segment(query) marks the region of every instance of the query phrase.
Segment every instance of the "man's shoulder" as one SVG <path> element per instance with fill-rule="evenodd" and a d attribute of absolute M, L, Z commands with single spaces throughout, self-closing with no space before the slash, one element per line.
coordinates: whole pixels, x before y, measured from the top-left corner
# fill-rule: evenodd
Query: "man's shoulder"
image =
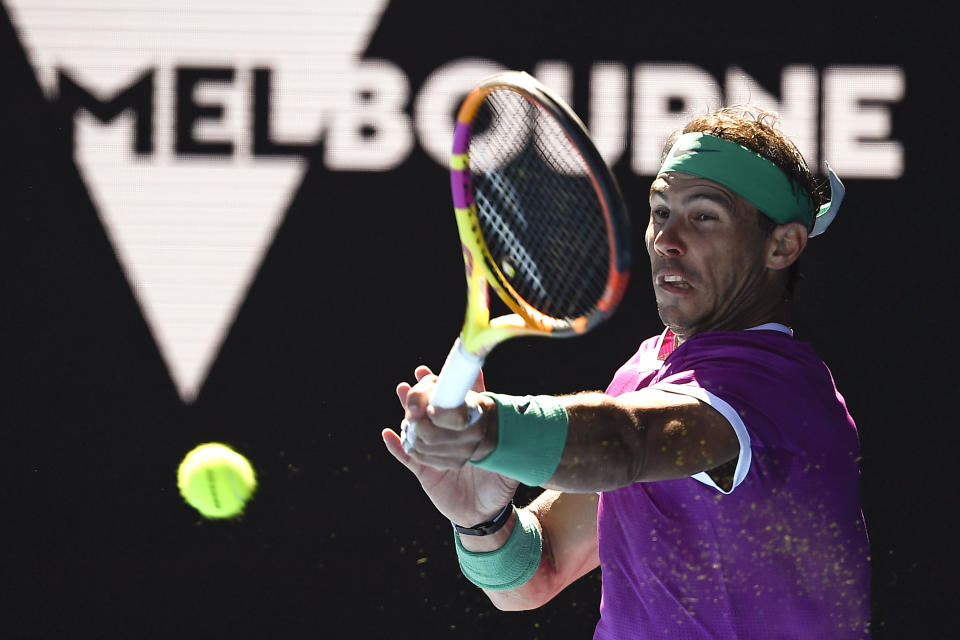
<path fill-rule="evenodd" d="M 720 354 L 724 353 L 767 354 L 773 357 L 782 357 L 792 359 L 819 359 L 810 344 L 797 339 L 788 330 L 760 327 L 755 329 L 734 331 L 713 331 L 696 334 L 682 344 L 683 352 L 694 354 Z"/>
<path fill-rule="evenodd" d="M 772 330 L 730 331 L 705 332 L 692 337 L 680 345 L 667 361 L 660 375 L 666 377 L 685 371 L 698 373 L 698 377 L 717 379 L 736 376 L 754 383 L 765 380 L 774 384 L 779 380 L 793 386 L 798 378 L 826 384 L 830 379 L 829 371 L 810 344 L 796 339 L 788 332 Z"/>

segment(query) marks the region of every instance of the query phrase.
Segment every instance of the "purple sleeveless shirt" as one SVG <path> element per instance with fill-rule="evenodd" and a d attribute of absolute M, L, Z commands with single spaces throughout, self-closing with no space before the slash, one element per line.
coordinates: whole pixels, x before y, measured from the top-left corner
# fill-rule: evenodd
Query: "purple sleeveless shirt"
<path fill-rule="evenodd" d="M 829 370 L 808 344 L 796 341 L 784 325 L 769 324 L 749 331 L 699 333 L 672 351 L 672 332 L 645 341 L 635 355 L 619 369 L 606 391 L 613 396 L 649 386 L 696 397 L 726 415 L 742 445 L 731 492 L 722 491 L 705 472 L 678 480 L 637 484 L 601 494 L 598 516 L 599 549 L 602 575 L 602 599 L 595 639 L 612 640 L 667 638 L 673 640 L 840 639 L 869 637 L 869 547 L 859 499 L 859 444 L 856 428 Z"/>

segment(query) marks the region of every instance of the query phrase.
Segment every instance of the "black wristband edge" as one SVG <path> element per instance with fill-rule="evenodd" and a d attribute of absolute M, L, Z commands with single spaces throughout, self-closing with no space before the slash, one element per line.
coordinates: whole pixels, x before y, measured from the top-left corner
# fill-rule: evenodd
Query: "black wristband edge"
<path fill-rule="evenodd" d="M 492 519 L 489 521 L 478 524 L 471 527 L 464 527 L 455 523 L 452 523 L 455 530 L 460 534 L 478 536 L 484 536 L 492 534 L 501 529 L 508 520 L 513 506 L 512 502 L 504 506 L 502 510 Z"/>

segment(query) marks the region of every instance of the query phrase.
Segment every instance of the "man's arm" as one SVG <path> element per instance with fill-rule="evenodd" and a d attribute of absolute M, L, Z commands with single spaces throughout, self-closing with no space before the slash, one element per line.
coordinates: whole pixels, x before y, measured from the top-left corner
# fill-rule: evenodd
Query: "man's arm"
<path fill-rule="evenodd" d="M 597 516 L 598 496 L 594 494 L 566 494 L 549 490 L 544 492 L 526 508 L 536 516 L 542 538 L 543 548 L 539 566 L 531 579 L 520 587 L 504 591 L 483 590 L 499 610 L 525 610 L 539 607 L 550 600 L 567 586 L 599 565 L 597 537 Z M 476 552 L 496 550 L 506 542 L 516 524 L 516 514 L 512 514 L 506 525 L 493 535 L 483 537 L 461 536 L 460 541 L 467 550 Z"/>
<path fill-rule="evenodd" d="M 567 491 L 598 491 L 614 489 L 641 481 L 656 481 L 688 477 L 702 471 L 709 471 L 739 457 L 740 444 L 733 427 L 719 411 L 697 398 L 654 388 L 647 388 L 613 397 L 600 393 L 585 393 L 561 398 L 569 417 L 568 435 L 560 462 L 552 477 L 541 486 Z M 487 416 L 492 423 L 496 416 Z"/>
<path fill-rule="evenodd" d="M 702 471 L 709 471 L 737 458 L 741 446 L 733 427 L 719 411 L 697 398 L 652 387 L 614 397 L 596 391 L 555 398 L 567 412 L 567 430 L 559 460 L 549 480 L 539 482 L 540 486 L 567 492 L 591 492 L 616 489 L 640 481 L 655 481 L 687 477 Z M 420 462 L 441 469 L 458 469 L 467 461 L 483 461 L 498 445 L 498 404 L 488 396 L 480 395 L 472 398 L 484 410 L 479 421 L 467 426 L 465 408 L 447 410 L 430 407 L 418 428 L 418 442 L 412 456 Z M 431 387 L 427 385 L 409 395 L 414 406 L 427 401 Z M 510 470 L 496 469 L 509 476 Z"/>
<path fill-rule="evenodd" d="M 693 396 L 650 388 L 613 397 L 596 391 L 559 397 L 524 398 L 470 394 L 467 403 L 481 406 L 480 419 L 470 424 L 466 407 L 444 410 L 428 404 L 435 378 L 425 377 L 405 395 L 406 418 L 418 423 L 418 437 L 410 454 L 402 458 L 408 466 L 449 474 L 482 471 L 549 489 L 528 508 L 536 516 L 535 529 L 519 524 L 514 512 L 502 530 L 488 537 L 459 536 L 464 550 L 482 554 L 460 558 L 465 574 L 478 585 L 507 584 L 530 574 L 528 581 L 510 589 L 484 589 L 498 609 L 528 609 L 540 606 L 599 563 L 596 533 L 598 491 L 611 490 L 637 482 L 683 478 L 737 460 L 741 445 L 732 425 L 719 411 Z M 536 564 L 523 564 L 537 531 L 544 545 Z M 482 467 L 496 447 L 507 464 Z M 507 564 L 489 570 L 482 558 L 503 558 Z M 543 452 L 549 449 L 555 456 L 544 465 Z M 492 507 L 483 512 L 487 519 L 498 511 Z M 482 553 L 501 549 L 504 553 L 488 556 Z M 531 474 L 531 466 L 543 471 Z"/>

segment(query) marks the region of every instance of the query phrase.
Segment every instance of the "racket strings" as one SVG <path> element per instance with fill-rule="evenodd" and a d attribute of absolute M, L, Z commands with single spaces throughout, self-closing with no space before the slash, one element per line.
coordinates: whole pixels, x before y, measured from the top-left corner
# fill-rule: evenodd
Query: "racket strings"
<path fill-rule="evenodd" d="M 610 269 L 607 225 L 601 202 L 589 174 L 589 167 L 555 119 L 519 94 L 508 90 L 497 90 L 489 94 L 476 119 L 469 152 L 472 184 L 482 233 L 494 262 L 523 301 L 544 314 L 558 319 L 572 319 L 593 314 L 605 289 Z"/>

